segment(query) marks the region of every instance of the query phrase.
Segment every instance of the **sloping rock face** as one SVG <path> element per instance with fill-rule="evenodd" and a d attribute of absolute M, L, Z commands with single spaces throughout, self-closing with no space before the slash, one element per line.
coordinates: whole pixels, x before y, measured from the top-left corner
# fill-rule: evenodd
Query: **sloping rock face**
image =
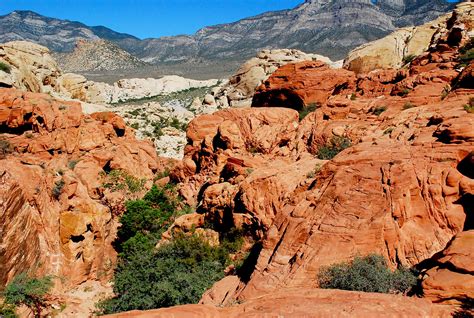
<path fill-rule="evenodd" d="M 317 274 L 321 266 L 352 259 L 357 255 L 375 253 L 383 255 L 392 267 L 431 264 L 425 272 L 424 294 L 437 302 L 459 303 L 472 292 L 462 282 L 470 283 L 473 275 L 460 254 L 457 265 L 448 265 L 455 250 L 466 251 L 465 243 L 447 245 L 458 235 L 465 240 L 463 232 L 472 230 L 472 200 L 474 186 L 472 153 L 474 149 L 474 116 L 464 108 L 474 93 L 467 82 L 458 80 L 468 75 L 469 67 L 461 72 L 458 48 L 468 41 L 473 26 L 464 20 L 465 29 L 460 32 L 457 26 L 458 11 L 450 24 L 430 44 L 431 50 L 420 55 L 404 68 L 397 70 L 378 70 L 359 75 L 347 70 L 331 70 L 315 61 L 284 66 L 285 78 L 278 78 L 278 70 L 269 79 L 267 93 L 284 88 L 299 98 L 305 106 L 318 101 L 319 108 L 299 122 L 297 108 L 285 97 L 275 102 L 275 93 L 260 97 L 261 106 L 287 106 L 226 110 L 194 119 L 188 127 L 184 161 L 172 174 L 173 179 L 180 182 L 180 190 L 189 202 L 198 204 L 198 212 L 223 231 L 235 226 L 248 230 L 258 242 L 251 253 L 254 266 L 250 266 L 250 274 L 220 282 L 203 297 L 203 304 L 225 305 L 269 295 L 289 288 L 317 288 Z M 330 160 L 319 160 L 320 153 L 340 140 L 353 145 Z M 471 11 L 473 3 L 459 7 Z M 323 84 L 330 92 L 317 91 Z M 435 260 L 430 259 L 440 253 L 446 256 Z M 339 80 L 345 84 L 338 90 Z"/>
<path fill-rule="evenodd" d="M 426 272 L 426 277 L 423 282 L 424 296 L 436 302 L 464 303 L 467 305 L 474 297 L 474 270 L 472 261 L 474 250 L 474 230 L 468 230 L 457 235 L 440 255 L 435 255 L 434 260 L 436 265 Z M 472 208 L 472 199 L 470 205 Z"/>
<path fill-rule="evenodd" d="M 153 145 L 149 142 L 136 140 L 131 129 L 127 128 L 121 118 L 111 113 L 82 114 L 80 103 L 56 100 L 45 94 L 26 93 L 15 89 L 0 89 L 0 192 L 0 285 L 4 285 L 14 276 L 24 271 L 32 271 L 41 274 L 55 275 L 61 278 L 57 283 L 63 287 L 74 286 L 87 280 L 104 279 L 111 275 L 116 253 L 112 246 L 117 226 L 117 218 L 123 211 L 125 198 L 134 195 L 124 191 L 116 191 L 103 185 L 110 171 L 119 170 L 142 181 L 144 191 L 151 185 L 154 173 L 160 168 Z"/>
<path fill-rule="evenodd" d="M 56 83 L 57 77 L 59 77 L 61 72 L 57 64 L 51 56 L 49 50 L 45 47 L 25 41 L 16 41 L 5 43 L 0 45 L 0 62 L 6 64 L 9 70 L 8 71 L 0 70 L 0 83 L 2 87 L 14 87 L 33 92 L 52 92 Z"/>
<path fill-rule="evenodd" d="M 400 68 L 409 59 L 419 55 L 428 49 L 434 37 L 439 37 L 448 27 L 447 23 L 455 23 L 455 26 L 449 25 L 449 27 L 459 31 L 472 28 L 472 15 L 474 15 L 471 3 L 460 3 L 454 11 L 455 18 L 450 14 L 445 15 L 435 20 L 420 26 L 403 28 L 398 30 L 383 38 L 363 45 L 351 51 L 344 61 L 344 68 L 351 70 L 357 73 L 366 73 L 376 69 Z"/>
<path fill-rule="evenodd" d="M 335 317 L 379 317 L 383 316 L 396 317 L 445 317 L 450 316 L 449 308 L 443 306 L 430 304 L 428 301 L 414 298 L 410 299 L 401 296 L 378 294 L 352 292 L 337 290 L 324 290 L 312 288 L 314 289 L 288 289 L 283 292 L 272 293 L 260 298 L 251 299 L 242 304 L 237 304 L 230 307 L 222 308 L 206 305 L 189 305 L 146 311 L 136 311 L 106 316 L 104 317 L 113 318 L 127 317 L 136 318 L 173 317 L 243 317 Z"/>

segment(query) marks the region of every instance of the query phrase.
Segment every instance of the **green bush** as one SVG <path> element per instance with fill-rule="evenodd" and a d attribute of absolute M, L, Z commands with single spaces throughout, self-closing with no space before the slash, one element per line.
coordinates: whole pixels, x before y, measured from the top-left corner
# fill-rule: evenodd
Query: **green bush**
<path fill-rule="evenodd" d="M 11 70 L 11 67 L 7 64 L 3 62 L 0 62 L 0 71 L 2 71 L 6 73 L 10 74 Z"/>
<path fill-rule="evenodd" d="M 156 138 L 159 138 L 165 134 L 162 131 L 162 124 L 160 122 L 154 121 L 151 124 L 151 125 L 153 128 L 153 133 Z"/>
<path fill-rule="evenodd" d="M 45 305 L 45 297 L 53 286 L 52 277 L 48 276 L 40 278 L 29 277 L 25 272 L 16 276 L 11 283 L 6 286 L 4 293 L 5 303 L 15 306 L 24 305 L 28 307 L 32 312 L 34 316 L 38 318 L 41 317 L 41 312 Z"/>
<path fill-rule="evenodd" d="M 322 288 L 333 289 L 338 289 L 355 291 L 385 293 L 406 293 L 417 284 L 417 278 L 414 273 L 407 269 L 402 267 L 393 272 L 389 269 L 385 260 L 382 256 L 373 254 L 363 257 L 356 257 L 352 262 L 335 264 L 321 269 L 318 275 L 319 286 Z"/>
<path fill-rule="evenodd" d="M 320 159 L 325 160 L 329 160 L 333 159 L 336 155 L 345 149 L 351 146 L 351 140 L 345 137 L 333 136 L 326 144 L 318 149 L 318 153 L 317 157 Z"/>
<path fill-rule="evenodd" d="M 176 199 L 171 198 L 166 191 L 170 188 L 158 188 L 155 184 L 142 200 L 134 200 L 126 202 L 126 211 L 120 219 L 121 225 L 118 233 L 120 240 L 124 242 L 138 234 L 147 235 L 152 235 L 157 238 L 163 233 L 173 220 L 172 217 L 176 217 L 178 212 L 177 207 L 178 203 Z"/>
<path fill-rule="evenodd" d="M 464 105 L 464 110 L 465 110 L 469 113 L 474 113 L 474 97 L 470 97 L 469 100 L 468 104 Z"/>
<path fill-rule="evenodd" d="M 321 107 L 318 103 L 311 103 L 307 105 L 306 106 L 306 107 L 299 111 L 299 119 L 300 121 L 304 119 L 306 116 L 312 112 L 316 111 L 317 109 Z"/>
<path fill-rule="evenodd" d="M 65 185 L 65 183 L 63 179 L 62 179 L 58 181 L 56 181 L 54 186 L 52 190 L 52 196 L 56 199 L 58 199 L 60 196 L 62 192 Z"/>
<path fill-rule="evenodd" d="M 0 139 L 0 159 L 5 157 L 6 155 L 11 153 L 13 152 L 13 148 L 11 144 L 8 140 L 2 139 Z"/>
<path fill-rule="evenodd" d="M 182 130 L 185 131 L 187 127 L 187 124 L 183 123 L 185 124 L 180 123 L 180 122 L 177 118 L 173 118 L 169 124 L 172 127 L 178 130 Z"/>
<path fill-rule="evenodd" d="M 459 58 L 461 62 L 461 66 L 467 66 L 474 58 L 474 38 L 471 38 L 469 42 L 459 50 L 460 55 Z"/>
<path fill-rule="evenodd" d="M 116 169 L 112 169 L 108 174 L 104 174 L 105 179 L 102 185 L 105 188 L 111 189 L 113 191 L 126 190 L 131 193 L 136 193 L 142 191 L 144 187 L 146 180 L 144 179 L 138 179 L 133 176 L 122 170 Z"/>
<path fill-rule="evenodd" d="M 371 111 L 371 113 L 377 116 L 378 116 L 383 113 L 383 112 L 387 110 L 387 107 L 385 106 L 380 106 L 373 108 Z"/>
<path fill-rule="evenodd" d="M 402 90 L 398 95 L 403 96 L 403 97 L 408 95 L 412 90 L 413 89 L 406 88 Z"/>
<path fill-rule="evenodd" d="M 177 237 L 171 242 L 162 246 L 157 251 L 142 249 L 134 249 L 134 252 L 125 259 L 123 258 L 119 261 L 114 278 L 114 291 L 116 297 L 99 303 L 98 307 L 101 314 L 105 314 L 138 309 L 143 310 L 165 307 L 183 304 L 197 303 L 205 291 L 224 276 L 224 270 L 227 263 L 228 255 L 226 251 L 219 247 L 212 247 L 197 236 L 185 237 Z"/>
<path fill-rule="evenodd" d="M 16 313 L 15 307 L 11 305 L 3 303 L 0 303 L 0 317 L 5 318 L 17 318 L 18 316 Z"/>
<path fill-rule="evenodd" d="M 69 169 L 74 170 L 75 167 L 79 161 L 80 160 L 70 160 L 67 165 Z"/>
<path fill-rule="evenodd" d="M 172 241 L 155 248 L 163 233 L 180 213 L 179 208 L 179 200 L 175 198 L 174 188 L 159 188 L 155 186 L 140 200 L 129 201 L 126 205 L 126 211 L 120 221 L 122 225 L 118 232 L 118 240 L 116 244 L 119 250 L 119 257 L 113 280 L 115 297 L 98 303 L 98 314 L 106 314 L 137 309 L 144 310 L 198 302 L 204 292 L 224 276 L 224 270 L 230 263 L 229 254 L 237 252 L 241 249 L 243 242 L 242 232 L 232 228 L 220 237 L 221 246 L 215 247 L 211 246 L 199 236 L 175 235 Z"/>

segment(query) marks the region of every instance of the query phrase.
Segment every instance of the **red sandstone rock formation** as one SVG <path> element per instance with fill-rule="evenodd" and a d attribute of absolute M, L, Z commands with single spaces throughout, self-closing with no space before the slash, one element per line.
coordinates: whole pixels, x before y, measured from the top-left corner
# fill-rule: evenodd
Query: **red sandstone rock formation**
<path fill-rule="evenodd" d="M 288 64 L 280 68 L 269 77 L 257 90 L 253 98 L 252 107 L 287 107 L 299 110 L 311 104 L 322 104 L 326 102 L 329 96 L 343 94 L 350 94 L 355 92 L 355 85 L 356 77 L 353 72 L 341 69 L 332 69 L 327 65 L 320 61 L 312 61 L 308 62 L 304 62 Z"/>
<path fill-rule="evenodd" d="M 62 279 L 57 282 L 65 287 L 73 286 L 90 279 L 101 279 L 111 274 L 116 254 L 112 246 L 117 226 L 117 215 L 122 212 L 126 193 L 103 188 L 104 174 L 113 169 L 122 170 L 137 178 L 147 180 L 146 187 L 150 187 L 154 173 L 159 167 L 155 151 L 151 142 L 136 140 L 131 129 L 127 128 L 121 118 L 111 113 L 97 113 L 90 116 L 82 114 L 80 103 L 55 100 L 46 94 L 28 93 L 13 89 L 0 89 L 0 141 L 5 150 L 0 158 L 0 254 L 0 284 L 4 285 L 15 275 L 24 271 L 34 271 L 40 274 L 56 275 Z"/>
<path fill-rule="evenodd" d="M 438 36 L 430 51 L 419 56 L 406 68 L 399 70 L 386 70 L 357 75 L 345 70 L 329 70 L 318 62 L 287 65 L 275 72 L 254 97 L 255 106 L 288 106 L 281 107 L 227 110 L 195 119 L 188 128 L 188 144 L 182 165 L 171 177 L 181 182 L 181 192 L 191 202 L 195 202 L 205 217 L 227 228 L 233 226 L 248 228 L 261 242 L 261 249 L 257 250 L 255 270 L 247 279 L 239 281 L 232 278 L 210 290 L 214 297 L 203 297 L 203 303 L 219 305 L 248 300 L 287 288 L 313 288 L 317 286 L 316 277 L 321 266 L 348 260 L 359 254 L 378 253 L 386 257 L 391 266 L 428 264 L 424 286 L 426 297 L 438 302 L 460 303 L 463 297 L 472 297 L 472 291 L 460 282 L 471 283 L 472 273 L 464 267 L 453 269 L 443 257 L 434 266 L 430 259 L 442 252 L 455 235 L 472 229 L 472 199 L 474 186 L 472 154 L 474 150 L 474 116 L 463 107 L 474 94 L 469 82 L 470 67 L 461 72 L 457 67 L 459 43 L 464 43 L 467 32 L 462 33 L 463 39 L 452 47 L 446 39 L 450 37 L 449 30 Z M 330 161 L 316 159 L 319 149 L 334 137 L 349 138 L 353 145 Z M 287 108 L 300 109 L 316 101 L 321 106 L 298 124 L 297 112 Z M 350 92 L 356 92 L 355 98 L 351 98 Z"/>
<path fill-rule="evenodd" d="M 446 28 L 438 31 L 429 51 L 420 55 L 404 68 L 395 70 L 378 70 L 358 75 L 346 70 L 332 70 L 317 61 L 287 65 L 276 72 L 256 93 L 254 106 L 273 106 L 245 109 L 231 109 L 199 117 L 190 123 L 187 133 L 188 142 L 183 160 L 169 177 L 179 183 L 180 191 L 189 203 L 196 204 L 198 213 L 179 218 L 171 230 L 188 231 L 212 221 L 221 232 L 233 227 L 244 228 L 257 242 L 250 253 L 253 263 L 247 276 L 229 275 L 204 294 L 200 304 L 146 312 L 131 312 L 123 315 L 135 317 L 207 315 L 212 316 L 310 315 L 315 316 L 446 316 L 451 308 L 428 303 L 458 304 L 473 297 L 472 247 L 474 180 L 474 116 L 463 107 L 474 94 L 471 83 L 472 65 L 462 70 L 458 68 L 459 45 L 465 42 L 472 23 L 460 28 L 455 15 Z M 143 178 L 150 178 L 157 166 L 151 144 L 136 142 L 120 119 L 109 113 L 82 116 L 74 103 L 55 102 L 42 95 L 25 95 L 12 91 L 3 91 L 0 125 L 13 149 L 6 148 L 0 172 L 0 203 L 5 207 L 0 226 L 5 238 L 0 243 L 5 256 L 3 282 L 20 270 L 41 263 L 43 272 L 64 274 L 70 271 L 70 284 L 97 277 L 106 267 L 105 260 L 113 255 L 110 243 L 115 228 L 113 214 L 120 213 L 122 195 L 103 191 L 99 175 L 102 170 L 123 169 Z M 385 257 L 393 269 L 396 265 L 417 266 L 422 269 L 424 300 L 402 296 L 358 293 L 317 289 L 317 274 L 321 267 L 369 253 L 378 253 Z M 317 159 L 318 152 L 335 138 L 348 139 L 353 145 L 330 160 Z M 318 102 L 319 108 L 299 122 L 297 110 Z M 53 197 L 53 187 L 63 179 L 65 189 Z M 73 169 L 67 169 L 67 162 L 81 159 Z M 22 248 L 24 257 L 17 261 Z"/>

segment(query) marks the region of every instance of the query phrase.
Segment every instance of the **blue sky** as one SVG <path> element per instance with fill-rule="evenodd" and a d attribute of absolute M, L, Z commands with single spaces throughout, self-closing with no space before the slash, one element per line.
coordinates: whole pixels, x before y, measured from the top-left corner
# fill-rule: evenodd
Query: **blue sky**
<path fill-rule="evenodd" d="M 192 34 L 204 26 L 236 21 L 242 18 L 273 10 L 292 8 L 305 0 L 0 0 L 0 16 L 15 10 L 31 10 L 46 16 L 83 22 L 88 25 L 104 25 L 116 31 L 131 34 L 141 38 L 183 34 Z"/>

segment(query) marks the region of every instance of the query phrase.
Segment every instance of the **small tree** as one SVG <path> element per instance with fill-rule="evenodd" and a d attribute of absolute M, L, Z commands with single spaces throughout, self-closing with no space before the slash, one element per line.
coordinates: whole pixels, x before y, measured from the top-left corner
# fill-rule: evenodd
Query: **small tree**
<path fill-rule="evenodd" d="M 11 283 L 7 284 L 4 294 L 6 303 L 16 306 L 23 305 L 27 306 L 32 312 L 35 318 L 41 318 L 41 311 L 45 306 L 45 297 L 52 287 L 52 276 L 47 276 L 40 278 L 29 277 L 25 272 L 16 276 Z"/>

